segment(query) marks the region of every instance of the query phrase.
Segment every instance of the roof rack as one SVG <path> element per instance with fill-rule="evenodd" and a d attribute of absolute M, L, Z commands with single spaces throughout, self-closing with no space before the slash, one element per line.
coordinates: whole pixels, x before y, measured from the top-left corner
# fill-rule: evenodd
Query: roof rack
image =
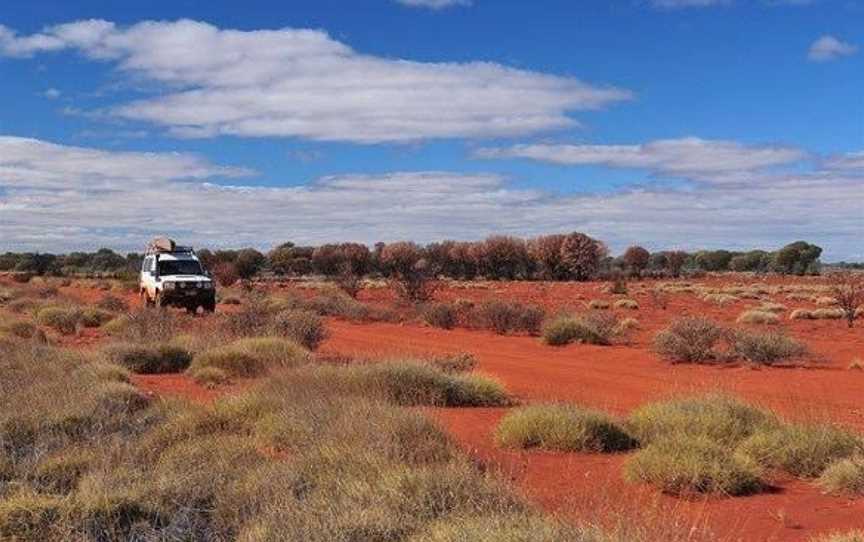
<path fill-rule="evenodd" d="M 144 255 L 179 253 L 194 253 L 193 247 L 189 246 L 181 246 L 176 244 L 174 240 L 166 237 L 156 237 L 148 243 Z"/>

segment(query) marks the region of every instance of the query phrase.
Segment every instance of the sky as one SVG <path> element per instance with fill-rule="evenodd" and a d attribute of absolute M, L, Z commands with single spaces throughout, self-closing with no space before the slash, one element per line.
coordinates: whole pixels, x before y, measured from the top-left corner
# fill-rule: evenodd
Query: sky
<path fill-rule="evenodd" d="M 497 233 L 524 237 L 580 230 L 605 241 L 615 253 L 635 243 L 651 249 L 773 249 L 800 238 L 821 244 L 828 260 L 864 260 L 864 0 L 291 0 L 111 2 L 107 0 L 28 0 L 0 8 L 0 251 L 139 250 L 151 236 L 164 233 L 194 246 L 269 248 L 280 243 L 470 240 Z"/>

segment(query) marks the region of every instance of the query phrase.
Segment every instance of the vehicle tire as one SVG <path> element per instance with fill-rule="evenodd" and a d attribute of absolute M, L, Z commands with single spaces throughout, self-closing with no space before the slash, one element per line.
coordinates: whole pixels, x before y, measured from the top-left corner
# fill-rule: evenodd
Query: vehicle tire
<path fill-rule="evenodd" d="M 187 306 L 186 309 L 187 314 L 192 315 L 196 315 L 198 307 L 196 306 Z"/>
<path fill-rule="evenodd" d="M 202 308 L 205 313 L 214 313 L 215 311 L 216 305 L 215 300 L 213 300 L 205 303 Z"/>

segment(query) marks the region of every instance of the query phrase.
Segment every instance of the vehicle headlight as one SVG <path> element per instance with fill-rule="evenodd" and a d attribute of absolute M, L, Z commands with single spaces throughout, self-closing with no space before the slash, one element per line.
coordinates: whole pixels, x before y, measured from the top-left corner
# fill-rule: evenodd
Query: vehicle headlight
<path fill-rule="evenodd" d="M 164 284 L 164 288 L 167 290 L 171 290 L 175 288 L 176 287 L 176 283 L 174 282 L 165 282 Z"/>
<path fill-rule="evenodd" d="M 195 285 L 197 289 L 201 289 L 202 287 L 202 283 L 201 281 L 197 281 Z"/>
<path fill-rule="evenodd" d="M 207 281 L 203 282 L 203 288 L 206 289 L 212 289 L 213 287 L 213 285 L 212 281 Z"/>

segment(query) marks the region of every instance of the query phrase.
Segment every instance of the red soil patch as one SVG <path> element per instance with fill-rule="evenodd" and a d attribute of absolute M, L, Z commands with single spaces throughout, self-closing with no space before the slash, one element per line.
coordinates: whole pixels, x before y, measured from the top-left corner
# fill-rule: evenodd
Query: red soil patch
<path fill-rule="evenodd" d="M 197 383 L 186 374 L 179 373 L 177 374 L 132 375 L 131 379 L 133 384 L 149 394 L 162 397 L 179 398 L 205 404 L 210 403 L 223 396 L 238 393 L 248 387 L 250 381 L 242 381 L 220 386 L 216 388 L 208 388 Z"/>
<path fill-rule="evenodd" d="M 864 354 L 864 338 L 860 327 L 850 331 L 837 321 L 785 321 L 780 325 L 811 348 L 817 361 L 810 367 L 764 368 L 670 365 L 649 352 L 652 336 L 673 318 L 685 314 L 701 314 L 731 325 L 740 312 L 761 302 L 745 299 L 725 308 L 707 304 L 688 294 L 673 295 L 666 310 L 652 306 L 649 295 L 632 293 L 642 306 L 639 311 L 620 311 L 620 315 L 638 317 L 642 327 L 623 345 L 608 347 L 577 345 L 560 348 L 546 346 L 534 337 L 503 337 L 482 331 L 458 330 L 446 331 L 421 326 L 378 323 L 361 325 L 337 321 L 328 322 L 332 335 L 322 348 L 323 353 L 356 356 L 421 356 L 436 353 L 469 352 L 478 357 L 480 370 L 497 378 L 522 401 L 569 401 L 624 414 L 647 401 L 702 391 L 728 391 L 797 419 L 836 421 L 864 432 L 863 372 L 845 370 L 851 358 Z M 777 476 L 773 491 L 747 497 L 691 501 L 660 495 L 650 488 L 628 484 L 622 480 L 622 465 L 628 456 L 508 451 L 494 446 L 492 433 L 504 409 L 440 409 L 430 411 L 469 452 L 515 479 L 528 494 L 549 509 L 578 516 L 596 511 L 598 493 L 617 505 L 640 506 L 649 501 L 664 509 L 673 509 L 684 525 L 707 529 L 725 540 L 807 540 L 816 534 L 864 526 L 864 501 L 827 496 L 809 483 Z M 493 285 L 492 289 L 439 291 L 439 299 L 467 298 L 476 301 L 497 296 L 538 304 L 552 310 L 596 298 L 615 299 L 603 293 L 599 284 L 546 284 L 514 283 Z M 777 298 L 793 309 L 809 304 Z"/>

